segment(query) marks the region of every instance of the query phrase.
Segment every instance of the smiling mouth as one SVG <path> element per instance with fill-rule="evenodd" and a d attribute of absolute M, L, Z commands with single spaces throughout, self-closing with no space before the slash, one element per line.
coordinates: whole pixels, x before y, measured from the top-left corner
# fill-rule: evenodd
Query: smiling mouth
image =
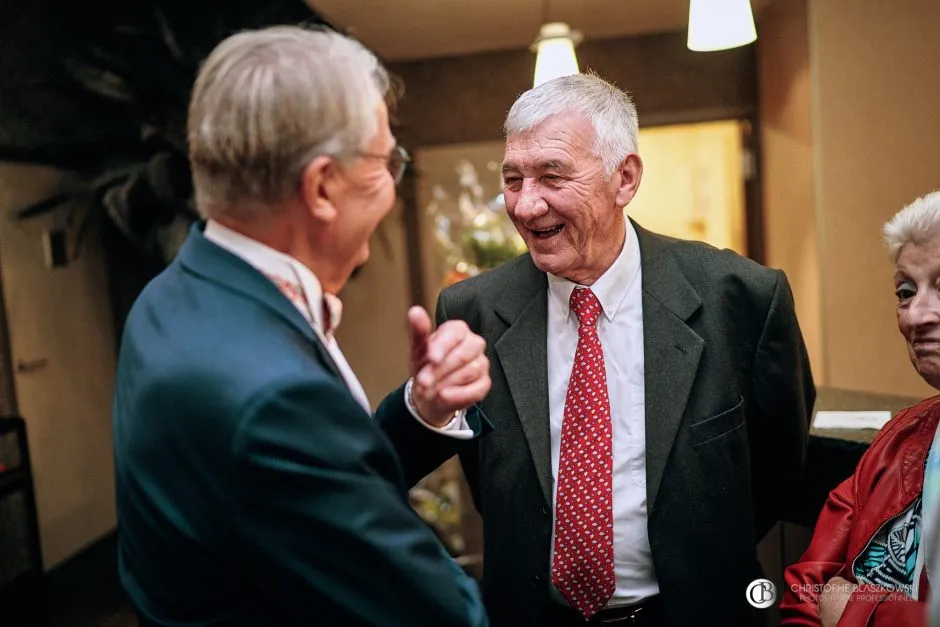
<path fill-rule="evenodd" d="M 563 230 L 564 226 L 563 223 L 555 226 L 544 229 L 529 229 L 530 231 L 536 238 L 543 239 L 551 237 L 559 233 Z"/>

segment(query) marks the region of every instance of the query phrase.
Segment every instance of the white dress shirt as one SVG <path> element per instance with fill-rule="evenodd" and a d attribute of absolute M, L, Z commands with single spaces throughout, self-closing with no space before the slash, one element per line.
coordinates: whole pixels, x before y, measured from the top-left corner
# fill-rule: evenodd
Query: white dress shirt
<path fill-rule="evenodd" d="M 205 238 L 242 259 L 275 283 L 282 282 L 288 285 L 295 298 L 285 295 L 304 317 L 329 352 L 352 395 L 367 412 L 372 413 L 369 400 L 360 382 L 337 344 L 334 333 L 340 322 L 342 311 L 342 302 L 335 295 L 324 293 L 317 277 L 307 266 L 290 256 L 209 219 L 204 230 Z M 428 429 L 459 439 L 470 439 L 475 435 L 467 422 L 465 411 L 458 412 L 450 423 L 441 428 L 433 427 L 421 419 L 410 398 L 413 381 L 409 380 L 405 392 L 406 405 L 413 417 Z M 324 308 L 322 304 L 326 305 L 330 318 L 328 326 L 324 318 Z"/>
<path fill-rule="evenodd" d="M 603 349 L 612 422 L 613 479 L 612 484 L 613 532 L 616 588 L 608 608 L 635 603 L 660 592 L 652 562 L 647 526 L 648 517 L 646 492 L 644 352 L 640 253 L 637 236 L 630 222 L 626 219 L 626 239 L 622 251 L 613 264 L 591 287 L 604 310 L 597 323 L 598 335 Z M 578 340 L 578 319 L 569 309 L 569 298 L 576 284 L 566 279 L 549 275 L 547 358 L 550 419 L 551 460 L 553 482 L 553 511 L 556 497 L 564 406 Z M 561 600 L 561 594 L 553 589 L 556 600 Z"/>

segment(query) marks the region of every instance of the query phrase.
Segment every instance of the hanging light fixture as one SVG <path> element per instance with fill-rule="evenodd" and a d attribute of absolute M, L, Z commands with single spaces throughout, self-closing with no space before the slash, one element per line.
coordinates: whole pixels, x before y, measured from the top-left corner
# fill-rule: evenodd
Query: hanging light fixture
<path fill-rule="evenodd" d="M 692 51 L 713 51 L 733 48 L 749 44 L 756 40 L 757 36 L 753 15 L 749 0 L 690 0 L 687 47 Z"/>
<path fill-rule="evenodd" d="M 568 24 L 561 22 L 549 22 L 548 17 L 548 0 L 544 0 L 543 7 L 543 22 L 539 35 L 530 49 L 537 54 L 533 87 L 556 78 L 580 73 L 574 49 L 581 40 L 581 33 L 570 28 Z"/>

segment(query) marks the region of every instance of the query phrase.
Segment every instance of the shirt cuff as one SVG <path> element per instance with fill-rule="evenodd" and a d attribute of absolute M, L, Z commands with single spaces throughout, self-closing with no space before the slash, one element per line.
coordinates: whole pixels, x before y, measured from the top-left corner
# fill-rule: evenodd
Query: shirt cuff
<path fill-rule="evenodd" d="M 466 409 L 459 410 L 454 416 L 449 423 L 442 427 L 436 427 L 431 425 L 421 418 L 413 402 L 413 385 L 414 381 L 412 377 L 406 384 L 404 392 L 405 402 L 406 406 L 411 414 L 421 425 L 430 430 L 439 434 L 457 439 L 467 440 L 474 438 L 474 433 L 467 421 L 467 413 Z"/>

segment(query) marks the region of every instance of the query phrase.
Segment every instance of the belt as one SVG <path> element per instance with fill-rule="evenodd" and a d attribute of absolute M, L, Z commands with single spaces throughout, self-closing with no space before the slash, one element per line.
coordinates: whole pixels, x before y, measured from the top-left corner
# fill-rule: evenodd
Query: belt
<path fill-rule="evenodd" d="M 658 597 L 653 597 L 637 604 L 627 606 L 603 609 L 598 612 L 589 622 L 605 625 L 640 626 L 651 626 L 659 623 L 660 615 L 658 601 Z"/>
<path fill-rule="evenodd" d="M 662 609 L 659 594 L 632 605 L 603 609 L 596 613 L 589 621 L 585 621 L 578 612 L 568 607 L 553 603 L 554 607 L 552 613 L 563 621 L 557 624 L 602 625 L 618 625 L 622 627 L 659 627 L 662 623 Z"/>

